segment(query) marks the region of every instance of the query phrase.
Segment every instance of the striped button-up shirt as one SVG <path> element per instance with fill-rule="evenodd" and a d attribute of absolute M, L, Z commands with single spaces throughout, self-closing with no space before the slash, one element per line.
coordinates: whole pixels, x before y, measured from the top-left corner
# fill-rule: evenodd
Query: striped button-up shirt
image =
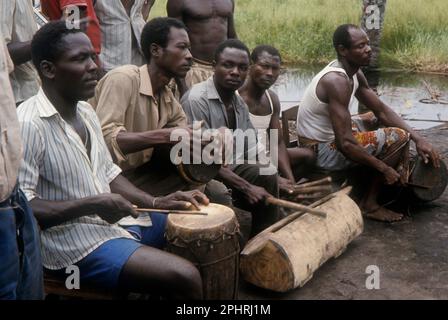
<path fill-rule="evenodd" d="M 19 181 L 22 189 L 29 200 L 36 198 L 51 201 L 64 201 L 75 200 L 97 195 L 101 193 L 110 193 L 109 183 L 115 179 L 121 172 L 120 168 L 114 164 L 105 144 L 98 119 L 94 111 L 87 102 L 79 102 L 77 108 L 78 114 L 85 123 L 91 138 L 91 156 L 89 160 L 86 149 L 78 134 L 60 115 L 41 89 L 37 95 L 24 102 L 17 110 L 21 128 L 22 139 L 24 144 L 24 158 L 19 173 Z M 43 264 L 47 269 L 61 269 L 73 264 L 85 257 L 103 243 L 113 238 L 133 238 L 130 234 L 117 224 L 110 224 L 103 220 L 97 215 L 90 215 L 74 219 L 41 231 Z"/>
<path fill-rule="evenodd" d="M 0 31 L 7 44 L 14 42 L 23 42 L 30 41 L 37 30 L 37 25 L 34 19 L 32 3 L 31 0 L 0 0 Z M 16 102 L 23 101 L 36 94 L 39 88 L 39 79 L 36 71 L 31 61 L 29 61 L 16 66 L 14 71 L 10 76 L 11 83 Z"/>
<path fill-rule="evenodd" d="M 96 14 L 100 24 L 102 39 L 102 51 L 100 57 L 105 70 L 110 70 L 121 65 L 132 64 L 139 66 L 144 65 L 144 59 L 140 47 L 140 39 L 142 30 L 145 24 L 142 13 L 142 7 L 145 0 L 135 0 L 130 12 L 129 16 L 120 0 L 97 0 L 94 6 Z M 133 44 L 133 36 L 135 36 L 136 41 Z"/>

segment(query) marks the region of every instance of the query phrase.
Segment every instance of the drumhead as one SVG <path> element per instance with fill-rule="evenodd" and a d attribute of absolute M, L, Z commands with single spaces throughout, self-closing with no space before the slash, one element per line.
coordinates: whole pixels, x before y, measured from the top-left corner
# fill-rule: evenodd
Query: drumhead
<path fill-rule="evenodd" d="M 206 212 L 208 215 L 199 215 L 177 214 L 170 214 L 168 217 L 168 227 L 174 228 L 178 230 L 180 229 L 197 230 L 208 230 L 212 229 L 228 224 L 234 220 L 235 216 L 234 211 L 230 208 L 226 206 L 213 203 L 211 203 L 207 206 L 201 206 L 200 209 L 201 212 Z"/>
<path fill-rule="evenodd" d="M 413 194 L 418 200 L 425 201 L 432 201 L 440 197 L 444 191 L 446 187 L 448 182 L 448 178 L 447 169 L 445 163 L 441 159 L 439 168 L 435 168 L 431 163 L 425 164 L 423 160 L 420 157 L 416 159 L 416 161 L 414 168 L 410 177 L 410 182 L 414 184 L 422 186 L 423 187 L 412 186 L 411 190 Z"/>

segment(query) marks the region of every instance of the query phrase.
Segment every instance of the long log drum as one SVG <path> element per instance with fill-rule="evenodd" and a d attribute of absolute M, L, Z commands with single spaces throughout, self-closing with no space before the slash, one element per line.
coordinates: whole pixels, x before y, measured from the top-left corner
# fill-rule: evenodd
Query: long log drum
<path fill-rule="evenodd" d="M 249 242 L 240 255 L 240 271 L 243 278 L 250 283 L 263 288 L 279 292 L 285 292 L 302 286 L 311 279 L 315 271 L 330 258 L 339 256 L 345 249 L 349 243 L 362 233 L 363 227 L 363 219 L 359 208 L 348 195 L 350 187 L 326 197 L 323 201 L 319 201 L 314 208 L 327 214 L 326 218 L 301 212 L 295 213 L 285 218 L 263 231 Z"/>

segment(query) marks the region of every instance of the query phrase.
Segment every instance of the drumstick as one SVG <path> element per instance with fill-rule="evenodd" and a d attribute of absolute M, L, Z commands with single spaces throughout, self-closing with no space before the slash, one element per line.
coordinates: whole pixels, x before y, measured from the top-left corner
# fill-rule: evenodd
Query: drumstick
<path fill-rule="evenodd" d="M 326 213 L 318 210 L 313 209 L 313 208 L 296 203 L 284 200 L 278 199 L 273 197 L 269 197 L 267 198 L 266 199 L 266 203 L 292 209 L 299 210 L 313 214 L 320 217 L 324 218 L 328 217 Z"/>
<path fill-rule="evenodd" d="M 315 186 L 320 185 L 326 184 L 330 184 L 332 182 L 332 178 L 331 177 L 328 177 L 318 180 L 295 185 L 295 188 L 299 188 Z"/>
<path fill-rule="evenodd" d="M 209 215 L 205 212 L 200 211 L 184 210 L 168 210 L 164 209 L 146 208 L 138 208 L 137 206 L 133 205 L 135 211 L 140 212 L 154 212 L 159 213 L 174 214 L 178 214 L 197 215 Z"/>
<path fill-rule="evenodd" d="M 297 200 L 313 199 L 320 198 L 326 195 L 325 193 L 319 192 L 315 192 L 317 193 L 303 194 L 298 194 L 294 196 L 294 199 Z"/>
<path fill-rule="evenodd" d="M 302 194 L 306 193 L 321 192 L 331 192 L 332 190 L 332 189 L 331 185 L 320 185 L 316 186 L 312 186 L 300 188 L 296 187 L 294 187 L 293 192 L 293 194 L 297 194 L 302 193 Z"/>

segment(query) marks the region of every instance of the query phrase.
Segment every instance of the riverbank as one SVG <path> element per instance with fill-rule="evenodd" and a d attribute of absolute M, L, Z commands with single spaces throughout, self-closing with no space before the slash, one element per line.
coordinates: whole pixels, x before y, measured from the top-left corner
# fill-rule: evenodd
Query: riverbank
<path fill-rule="evenodd" d="M 335 56 L 331 39 L 333 31 L 337 25 L 345 23 L 359 24 L 362 10 L 362 0 L 356 0 L 240 0 L 236 0 L 235 20 L 238 36 L 252 48 L 259 44 L 271 44 L 279 48 L 283 55 L 286 64 L 320 64 L 330 62 Z M 448 73 L 448 23 L 446 23 L 446 14 L 448 10 L 448 1 L 444 0 L 394 0 L 387 3 L 384 32 L 381 45 L 382 49 L 381 59 L 382 67 L 400 69 L 408 71 Z M 151 13 L 151 17 L 166 15 L 166 0 L 157 0 Z"/>

